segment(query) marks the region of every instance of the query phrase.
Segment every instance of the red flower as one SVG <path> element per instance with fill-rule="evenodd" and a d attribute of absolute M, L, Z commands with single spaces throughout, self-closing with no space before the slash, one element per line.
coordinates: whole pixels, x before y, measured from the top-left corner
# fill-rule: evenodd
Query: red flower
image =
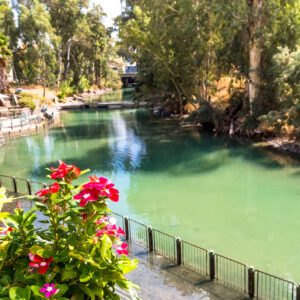
<path fill-rule="evenodd" d="M 39 268 L 38 273 L 40 274 L 44 274 L 49 268 L 49 266 L 53 259 L 53 257 L 50 257 L 46 259 L 41 257 L 38 254 L 34 255 L 30 253 L 29 252 L 29 257 L 32 262 L 29 263 L 29 266 L 35 268 Z"/>
<path fill-rule="evenodd" d="M 35 195 L 39 195 L 39 197 L 41 197 L 48 196 L 50 192 L 49 189 L 44 189 L 42 190 L 41 190 L 36 193 L 35 194 Z"/>
<path fill-rule="evenodd" d="M 60 185 L 57 183 L 52 184 L 48 189 L 44 189 L 39 191 L 34 195 L 39 195 L 39 197 L 44 197 L 44 196 L 48 197 L 51 192 L 52 194 L 57 193 L 60 189 Z"/>
<path fill-rule="evenodd" d="M 9 227 L 5 230 L 0 231 L 0 235 L 4 234 L 7 235 L 7 233 L 12 231 L 14 230 L 10 227 Z"/>
<path fill-rule="evenodd" d="M 52 194 L 57 193 L 58 193 L 58 192 L 60 189 L 60 185 L 56 182 L 50 186 L 50 190 Z"/>
<path fill-rule="evenodd" d="M 59 161 L 59 167 L 56 169 L 52 167 L 51 168 L 52 171 L 51 176 L 52 179 L 63 178 L 67 179 L 67 181 L 71 181 L 77 179 L 80 175 L 81 174 L 81 170 L 73 165 L 66 165 L 63 161 Z"/>
<path fill-rule="evenodd" d="M 90 178 L 90 182 L 86 183 L 88 184 L 83 185 L 83 189 L 81 191 L 78 195 L 74 196 L 74 199 L 79 200 L 81 200 L 80 205 L 81 207 L 86 205 L 88 201 L 97 201 L 101 196 L 107 197 L 113 201 L 118 203 L 119 197 L 119 192 L 118 190 L 114 188 L 114 184 L 113 184 L 103 177 L 97 178 L 99 177 L 93 176 L 95 177 L 88 177 Z"/>

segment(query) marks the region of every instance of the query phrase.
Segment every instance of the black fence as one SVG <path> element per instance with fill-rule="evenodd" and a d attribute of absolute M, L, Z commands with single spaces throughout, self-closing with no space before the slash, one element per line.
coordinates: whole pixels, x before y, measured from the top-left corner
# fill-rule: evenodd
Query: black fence
<path fill-rule="evenodd" d="M 300 300 L 300 287 L 295 283 L 255 269 L 247 265 L 226 257 L 185 241 L 173 236 L 147 226 L 141 223 L 119 214 L 112 212 L 112 215 L 117 219 L 116 225 L 122 228 L 125 232 L 125 240 L 134 242 L 138 245 L 145 248 L 150 252 L 166 257 L 178 265 L 182 265 L 204 276 L 247 294 L 252 298 L 268 300 Z M 0 175 L 0 187 L 4 186 L 8 191 L 21 194 L 33 194 L 45 187 L 45 184 L 8 176 Z"/>
<path fill-rule="evenodd" d="M 112 212 L 112 214 L 117 220 L 117 225 L 121 227 L 125 232 L 125 240 L 134 242 L 138 245 L 145 248 L 150 252 L 166 257 L 178 265 L 182 265 L 202 275 L 241 292 L 249 295 L 250 298 L 269 300 L 300 300 L 300 287 L 295 283 L 255 269 L 247 265 L 226 257 L 185 241 L 173 236 L 147 226 L 141 223 L 116 213 Z"/>
<path fill-rule="evenodd" d="M 46 187 L 46 185 L 38 182 L 23 179 L 4 175 L 0 175 L 0 187 L 4 187 L 8 190 L 7 191 L 19 194 L 33 195 L 34 194 L 40 190 Z"/>

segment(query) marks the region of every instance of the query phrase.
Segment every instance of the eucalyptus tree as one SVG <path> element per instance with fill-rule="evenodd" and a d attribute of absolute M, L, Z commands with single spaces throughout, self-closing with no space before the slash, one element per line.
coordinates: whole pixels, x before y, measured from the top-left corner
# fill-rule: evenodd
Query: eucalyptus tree
<path fill-rule="evenodd" d="M 13 13 L 12 9 L 8 0 L 0 0 L 0 33 L 6 36 L 10 40 L 14 38 L 15 32 L 15 26 Z"/>
<path fill-rule="evenodd" d="M 169 100 L 182 107 L 184 103 L 189 102 L 193 104 L 203 101 L 208 102 L 215 89 L 214 83 L 223 75 L 245 79 L 245 92 L 248 96 L 244 106 L 244 115 L 254 119 L 279 106 L 278 91 L 279 85 L 276 79 L 279 75 L 274 58 L 280 46 L 294 49 L 299 41 L 299 1 L 289 0 L 242 0 L 225 1 L 213 0 L 154 0 L 150 2 L 145 0 L 127 0 L 127 6 L 118 20 L 121 50 L 138 63 L 140 80 L 144 85 L 145 92 L 154 94 L 168 95 Z"/>
<path fill-rule="evenodd" d="M 4 93 L 8 91 L 9 87 L 9 84 L 6 71 L 7 63 L 7 59 L 11 54 L 11 52 L 8 47 L 8 42 L 5 36 L 1 34 L 0 35 L 0 93 Z"/>
<path fill-rule="evenodd" d="M 42 3 L 36 0 L 30 1 L 20 1 L 18 4 L 18 46 L 14 53 L 14 60 L 18 78 L 28 83 L 46 82 L 45 74 L 49 73 L 54 74 L 55 70 L 55 65 L 53 45 L 52 43 L 55 38 L 54 31 L 51 25 L 50 16 L 45 7 Z"/>

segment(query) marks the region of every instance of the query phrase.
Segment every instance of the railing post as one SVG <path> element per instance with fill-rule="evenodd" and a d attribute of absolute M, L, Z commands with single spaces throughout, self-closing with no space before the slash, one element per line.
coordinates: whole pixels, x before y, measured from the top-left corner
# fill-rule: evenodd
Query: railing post
<path fill-rule="evenodd" d="M 12 177 L 14 189 L 14 193 L 17 193 L 18 192 L 16 178 L 14 177 Z"/>
<path fill-rule="evenodd" d="M 300 300 L 300 285 L 297 285 L 297 291 L 296 300 Z"/>
<path fill-rule="evenodd" d="M 182 261 L 182 257 L 181 244 L 181 239 L 178 237 L 176 240 L 177 256 L 177 261 L 178 265 L 181 265 Z"/>
<path fill-rule="evenodd" d="M 28 194 L 31 195 L 32 195 L 32 191 L 30 182 L 31 181 L 27 180 L 27 186 Z"/>
<path fill-rule="evenodd" d="M 210 276 L 211 280 L 214 280 L 215 276 L 215 257 L 214 250 L 210 250 L 209 253 L 209 262 Z"/>
<path fill-rule="evenodd" d="M 129 229 L 129 220 L 127 216 L 124 217 L 125 234 L 126 241 L 129 241 L 130 234 Z"/>
<path fill-rule="evenodd" d="M 148 230 L 148 234 L 149 248 L 149 252 L 153 252 L 154 247 L 153 240 L 153 234 L 152 227 L 148 227 L 147 230 Z"/>
<path fill-rule="evenodd" d="M 248 269 L 248 290 L 250 298 L 253 298 L 255 294 L 255 276 L 254 267 L 252 266 L 251 265 Z"/>

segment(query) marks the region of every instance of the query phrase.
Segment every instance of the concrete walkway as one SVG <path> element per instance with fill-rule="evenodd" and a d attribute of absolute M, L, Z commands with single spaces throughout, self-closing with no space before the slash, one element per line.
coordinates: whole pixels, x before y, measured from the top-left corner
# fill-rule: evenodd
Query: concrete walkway
<path fill-rule="evenodd" d="M 218 283 L 218 281 L 212 281 L 188 269 L 183 266 L 174 265 L 174 263 L 162 257 L 147 252 L 146 249 L 135 244 L 130 244 L 130 257 L 139 259 L 138 268 L 125 276 L 141 288 L 137 292 L 140 298 L 144 300 L 165 300 L 190 299 L 213 300 L 245 300 L 250 298 L 247 295 Z"/>

